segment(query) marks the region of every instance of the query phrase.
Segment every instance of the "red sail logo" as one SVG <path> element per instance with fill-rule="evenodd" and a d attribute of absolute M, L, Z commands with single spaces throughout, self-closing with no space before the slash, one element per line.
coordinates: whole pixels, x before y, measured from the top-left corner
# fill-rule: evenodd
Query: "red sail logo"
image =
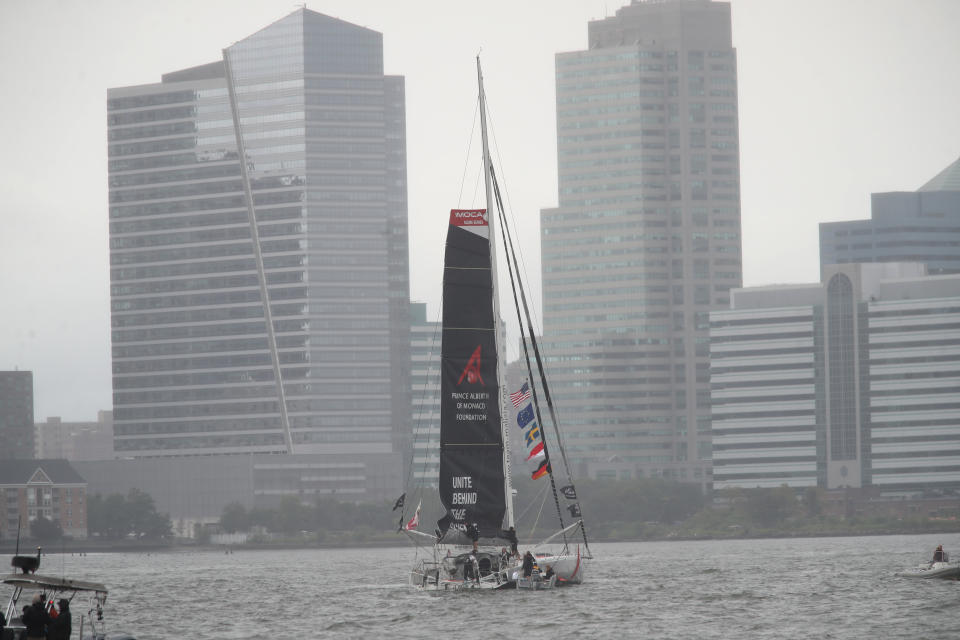
<path fill-rule="evenodd" d="M 481 346 L 478 345 L 470 358 L 457 383 L 459 386 L 466 377 L 468 383 L 473 384 L 478 383 L 485 385 L 480 372 L 481 358 Z"/>

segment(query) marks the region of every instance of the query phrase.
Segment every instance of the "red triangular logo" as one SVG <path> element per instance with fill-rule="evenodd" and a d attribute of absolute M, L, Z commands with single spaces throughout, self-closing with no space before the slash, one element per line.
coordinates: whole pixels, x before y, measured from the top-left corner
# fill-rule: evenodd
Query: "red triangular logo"
<path fill-rule="evenodd" d="M 468 383 L 473 384 L 478 383 L 485 385 L 480 372 L 481 358 L 481 346 L 478 345 L 470 358 L 457 383 L 459 386 L 466 377 Z"/>

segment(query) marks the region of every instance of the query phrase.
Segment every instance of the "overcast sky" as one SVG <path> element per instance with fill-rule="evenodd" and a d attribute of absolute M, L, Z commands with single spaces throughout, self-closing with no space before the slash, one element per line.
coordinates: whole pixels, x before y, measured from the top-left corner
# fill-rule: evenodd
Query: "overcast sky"
<path fill-rule="evenodd" d="M 36 419 L 94 420 L 98 409 L 111 409 L 106 131 L 106 88 L 159 82 L 162 73 L 220 59 L 222 49 L 298 8 L 282 0 L 1 0 L 0 19 L 0 370 L 33 370 Z M 732 0 L 733 40 L 738 53 L 744 279 L 746 285 L 807 282 L 818 279 L 818 222 L 868 218 L 871 192 L 914 190 L 960 155 L 960 2 L 953 0 Z M 513 215 L 519 227 L 529 276 L 539 281 L 538 210 L 557 205 L 554 53 L 586 48 L 588 21 L 613 14 L 626 0 L 407 0 L 312 0 L 307 8 L 377 30 L 384 35 L 385 72 L 406 77 L 412 297 L 438 308 L 442 244 L 449 208 L 477 204 L 459 197 L 475 102 L 474 57 L 481 49 L 494 132 Z"/>

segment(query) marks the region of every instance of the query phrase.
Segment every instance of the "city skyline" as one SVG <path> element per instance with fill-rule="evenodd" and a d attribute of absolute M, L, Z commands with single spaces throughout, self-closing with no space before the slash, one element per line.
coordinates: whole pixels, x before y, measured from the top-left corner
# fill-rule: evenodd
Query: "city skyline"
<path fill-rule="evenodd" d="M 12 151 L 4 159 L 0 294 L 4 311 L 0 320 L 0 369 L 34 371 L 36 418 L 87 419 L 111 407 L 106 182 L 106 87 L 156 83 L 163 72 L 216 60 L 220 49 L 289 13 L 288 3 L 244 2 L 244 11 L 226 11 L 235 5 L 214 1 L 201 6 L 167 3 L 164 14 L 150 14 L 138 3 L 105 2 L 64 7 L 50 2 L 11 2 L 0 7 L 1 52 L 7 60 L 27 59 L 31 65 L 4 67 L 0 82 L 18 88 L 4 105 L 4 133 Z M 913 191 L 960 154 L 960 89 L 947 80 L 960 63 L 960 45 L 953 36 L 960 26 L 960 5 L 946 2 L 799 3 L 732 0 L 731 9 L 739 79 L 744 285 L 814 280 L 819 267 L 816 250 L 818 222 L 867 218 L 871 192 Z M 384 33 L 385 73 L 407 76 L 411 268 L 411 298 L 429 302 L 428 317 L 436 317 L 444 214 L 456 205 L 475 100 L 473 57 L 481 48 L 503 173 L 521 234 L 528 239 L 527 273 L 538 281 L 537 211 L 556 205 L 556 135 L 553 108 L 554 54 L 584 48 L 588 21 L 611 15 L 624 3 L 488 3 L 474 13 L 442 3 L 419 3 L 440 29 L 408 17 L 409 8 L 378 2 L 360 4 L 332 1 L 307 7 Z M 493 28 L 509 10 L 512 20 L 495 34 Z"/>

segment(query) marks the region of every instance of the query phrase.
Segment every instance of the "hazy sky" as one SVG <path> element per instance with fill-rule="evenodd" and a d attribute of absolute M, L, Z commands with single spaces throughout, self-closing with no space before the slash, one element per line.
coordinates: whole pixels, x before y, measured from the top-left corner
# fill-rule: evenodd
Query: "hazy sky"
<path fill-rule="evenodd" d="M 0 5 L 0 305 L 0 368 L 34 371 L 36 419 L 94 420 L 98 409 L 111 409 L 106 131 L 106 88 L 159 82 L 162 73 L 220 59 L 221 50 L 300 6 L 280 0 L 1 0 Z M 960 155 L 960 2 L 953 0 L 732 0 L 733 38 L 738 54 L 744 278 L 746 285 L 815 281 L 818 277 L 818 222 L 869 217 L 870 192 L 914 190 Z M 474 57 L 481 49 L 494 132 L 513 215 L 519 227 L 529 276 L 539 281 L 539 209 L 557 205 L 553 54 L 587 47 L 587 21 L 613 14 L 627 0 L 406 0 L 312 0 L 307 7 L 384 33 L 385 72 L 406 77 L 412 298 L 430 302 L 432 316 L 439 300 L 441 253 L 449 208 L 477 203 L 458 199 L 475 104 Z"/>

